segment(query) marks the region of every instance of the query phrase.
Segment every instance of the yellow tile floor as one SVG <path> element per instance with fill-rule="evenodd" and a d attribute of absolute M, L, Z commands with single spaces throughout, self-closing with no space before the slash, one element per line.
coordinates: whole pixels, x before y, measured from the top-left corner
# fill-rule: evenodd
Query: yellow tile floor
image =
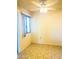
<path fill-rule="evenodd" d="M 28 47 L 22 52 L 18 55 L 18 59 L 62 59 L 62 47 L 58 46 L 48 45 L 36 44 L 32 44 Z"/>

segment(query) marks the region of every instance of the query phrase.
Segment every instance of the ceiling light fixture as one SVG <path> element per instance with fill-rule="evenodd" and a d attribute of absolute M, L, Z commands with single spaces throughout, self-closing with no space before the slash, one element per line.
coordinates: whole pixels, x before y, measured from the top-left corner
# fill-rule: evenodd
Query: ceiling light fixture
<path fill-rule="evenodd" d="M 48 11 L 46 7 L 45 6 L 41 6 L 40 9 L 40 13 L 46 13 Z"/>
<path fill-rule="evenodd" d="M 40 8 L 40 13 L 46 13 L 48 10 L 46 6 L 46 0 L 40 0 L 41 7 Z"/>

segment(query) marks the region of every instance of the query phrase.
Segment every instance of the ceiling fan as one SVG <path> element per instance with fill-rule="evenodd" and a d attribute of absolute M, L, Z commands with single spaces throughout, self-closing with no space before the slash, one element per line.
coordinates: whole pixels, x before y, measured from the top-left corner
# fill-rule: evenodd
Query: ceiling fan
<path fill-rule="evenodd" d="M 48 4 L 47 5 L 47 0 L 39 0 L 40 3 L 38 3 L 34 1 L 32 1 L 32 5 L 33 4 L 38 8 L 33 10 L 35 11 L 40 10 L 40 13 L 45 13 L 50 10 L 51 12 L 51 10 L 55 10 L 57 9 L 50 7 L 54 5 L 59 1 L 55 0 L 55 2 Z"/>

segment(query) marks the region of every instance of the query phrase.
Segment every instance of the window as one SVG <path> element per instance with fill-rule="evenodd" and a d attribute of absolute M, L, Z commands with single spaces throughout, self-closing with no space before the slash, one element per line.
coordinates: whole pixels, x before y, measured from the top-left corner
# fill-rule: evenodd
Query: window
<path fill-rule="evenodd" d="M 30 29 L 30 17 L 26 15 L 22 14 L 23 16 L 23 30 L 24 38 L 28 32 L 29 34 L 31 30 Z"/>

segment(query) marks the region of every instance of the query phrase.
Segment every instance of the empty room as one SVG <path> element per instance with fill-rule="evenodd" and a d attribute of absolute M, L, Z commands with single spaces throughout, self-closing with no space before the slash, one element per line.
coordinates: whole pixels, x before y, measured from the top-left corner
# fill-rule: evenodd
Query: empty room
<path fill-rule="evenodd" d="M 62 59 L 62 0 L 17 0 L 17 53 L 18 59 Z"/>

